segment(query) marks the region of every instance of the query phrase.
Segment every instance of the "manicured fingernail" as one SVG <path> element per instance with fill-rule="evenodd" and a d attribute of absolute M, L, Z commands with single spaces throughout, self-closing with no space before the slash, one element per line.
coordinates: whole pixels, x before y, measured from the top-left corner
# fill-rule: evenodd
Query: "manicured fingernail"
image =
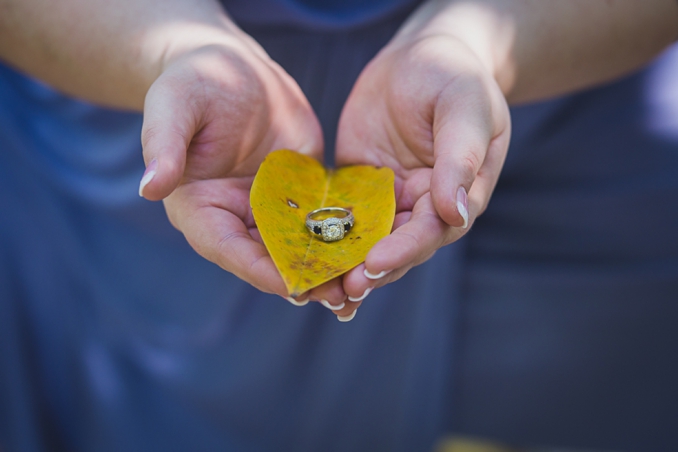
<path fill-rule="evenodd" d="M 157 159 L 153 159 L 148 165 L 140 182 L 139 189 L 139 196 L 143 198 L 143 191 L 145 187 L 153 178 L 156 174 L 158 164 Z"/>
<path fill-rule="evenodd" d="M 285 297 L 287 301 L 296 306 L 303 306 L 309 303 L 309 299 L 307 299 L 299 301 L 296 300 L 292 297 Z"/>
<path fill-rule="evenodd" d="M 352 302 L 356 302 L 361 301 L 366 298 L 373 289 L 374 288 L 368 287 L 360 297 L 354 298 L 350 296 L 349 295 L 348 300 Z"/>
<path fill-rule="evenodd" d="M 343 309 L 345 307 L 345 303 L 343 302 L 339 305 L 333 306 L 335 305 L 331 305 L 327 300 L 321 300 L 320 303 L 327 308 L 333 311 L 335 311 Z"/>
<path fill-rule="evenodd" d="M 391 270 L 388 270 L 382 271 L 376 275 L 371 273 L 366 269 L 365 268 L 364 273 L 364 274 L 367 278 L 375 280 L 375 279 L 379 279 L 390 273 Z"/>
<path fill-rule="evenodd" d="M 337 316 L 337 319 L 341 322 L 348 322 L 352 320 L 356 315 L 357 311 L 357 309 L 350 314 L 346 316 Z"/>
<path fill-rule="evenodd" d="M 467 193 L 463 186 L 458 188 L 457 195 L 457 208 L 459 213 L 462 217 L 464 221 L 463 228 L 467 228 L 468 224 L 468 202 Z"/>

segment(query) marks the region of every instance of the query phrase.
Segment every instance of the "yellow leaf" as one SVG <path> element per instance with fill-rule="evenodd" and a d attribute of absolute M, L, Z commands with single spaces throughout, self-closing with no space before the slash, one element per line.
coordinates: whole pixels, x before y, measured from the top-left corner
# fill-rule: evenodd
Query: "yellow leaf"
<path fill-rule="evenodd" d="M 265 245 L 284 281 L 290 295 L 297 296 L 348 271 L 362 262 L 371 248 L 381 239 L 390 233 L 395 214 L 394 175 L 392 169 L 367 166 L 344 167 L 336 170 L 327 170 L 314 159 L 289 150 L 279 150 L 268 155 L 258 170 L 251 189 L 250 201 L 255 221 Z M 353 211 L 355 224 L 342 240 L 326 242 L 312 235 L 305 226 L 306 214 L 321 207 L 341 207 Z"/>

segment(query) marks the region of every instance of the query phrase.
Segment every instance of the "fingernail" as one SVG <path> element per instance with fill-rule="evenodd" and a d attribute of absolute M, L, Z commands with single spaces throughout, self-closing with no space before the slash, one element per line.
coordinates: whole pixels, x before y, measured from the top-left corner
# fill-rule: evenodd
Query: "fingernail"
<path fill-rule="evenodd" d="M 153 178 L 156 174 L 158 164 L 157 159 L 153 158 L 147 167 L 142 178 L 140 182 L 139 189 L 139 196 L 143 198 L 143 191 L 145 187 Z"/>
<path fill-rule="evenodd" d="M 468 224 L 468 202 L 467 193 L 463 186 L 458 188 L 457 195 L 457 208 L 459 213 L 462 217 L 464 221 L 463 228 L 467 228 Z"/>
<path fill-rule="evenodd" d="M 346 316 L 337 316 L 337 319 L 341 322 L 348 322 L 352 320 L 356 315 L 357 311 L 357 309 L 350 314 Z"/>
<path fill-rule="evenodd" d="M 333 311 L 335 311 L 343 309 L 345 307 L 345 303 L 343 302 L 339 305 L 333 306 L 335 305 L 331 305 L 327 300 L 321 300 L 320 303 L 327 308 Z"/>
<path fill-rule="evenodd" d="M 366 269 L 365 268 L 364 273 L 364 274 L 367 278 L 375 280 L 375 279 L 379 279 L 391 272 L 391 270 L 387 270 L 383 271 L 376 275 L 371 273 Z"/>
<path fill-rule="evenodd" d="M 292 297 L 285 297 L 287 301 L 296 306 L 303 306 L 309 303 L 309 299 L 307 299 L 299 301 L 296 300 Z"/>
<path fill-rule="evenodd" d="M 366 298 L 373 289 L 374 288 L 368 287 L 360 297 L 354 298 L 350 296 L 349 295 L 348 300 L 352 302 L 356 302 L 361 301 Z"/>

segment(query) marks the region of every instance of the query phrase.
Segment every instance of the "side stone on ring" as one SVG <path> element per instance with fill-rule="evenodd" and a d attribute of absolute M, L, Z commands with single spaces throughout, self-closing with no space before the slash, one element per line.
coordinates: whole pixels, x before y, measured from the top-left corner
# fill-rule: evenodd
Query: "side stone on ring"
<path fill-rule="evenodd" d="M 347 209 L 336 207 L 325 207 L 310 212 L 306 217 L 306 227 L 311 233 L 322 238 L 322 240 L 327 242 L 336 241 L 343 239 L 346 233 L 353 227 L 355 220 L 352 212 Z M 320 214 L 336 213 L 343 215 L 340 217 L 332 217 L 321 220 L 314 220 L 313 217 Z"/>

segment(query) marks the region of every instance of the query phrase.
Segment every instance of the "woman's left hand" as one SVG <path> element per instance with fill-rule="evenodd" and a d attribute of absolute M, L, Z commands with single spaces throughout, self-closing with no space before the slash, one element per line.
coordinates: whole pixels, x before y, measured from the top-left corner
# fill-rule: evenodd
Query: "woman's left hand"
<path fill-rule="evenodd" d="M 510 130 L 510 116 L 505 98 L 493 77 L 470 48 L 458 38 L 442 35 L 425 36 L 396 36 L 363 71 L 352 91 L 342 113 L 337 137 L 337 165 L 365 164 L 392 167 L 396 176 L 396 218 L 392 233 L 377 243 L 367 256 L 365 262 L 347 273 L 343 278 L 344 291 L 353 299 L 360 298 L 371 289 L 399 279 L 411 268 L 426 261 L 440 248 L 461 238 L 487 205 L 500 173 L 509 144 Z"/>

